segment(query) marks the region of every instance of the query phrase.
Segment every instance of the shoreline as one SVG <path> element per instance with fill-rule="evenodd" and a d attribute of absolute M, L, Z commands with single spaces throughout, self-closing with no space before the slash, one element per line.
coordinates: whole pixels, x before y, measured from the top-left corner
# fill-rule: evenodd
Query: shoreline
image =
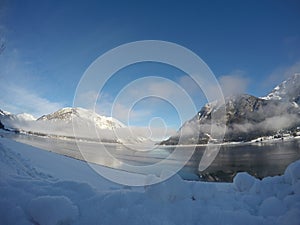
<path fill-rule="evenodd" d="M 161 145 L 158 143 L 153 143 L 153 149 L 161 148 L 165 148 L 188 147 L 195 147 L 218 146 L 233 146 L 254 145 L 275 144 L 277 143 L 288 142 L 296 140 L 300 140 L 300 136 L 287 136 L 285 137 L 277 138 L 265 137 L 261 137 L 254 139 L 250 141 L 242 142 L 244 141 L 238 142 L 225 142 L 219 143 L 197 144 L 187 144 L 165 145 Z M 73 136 L 68 136 L 49 134 L 42 134 L 44 133 L 39 134 L 32 132 L 22 131 L 17 133 L 14 131 L 0 130 L 0 134 L 3 133 L 7 135 L 26 136 L 52 139 L 78 142 L 81 143 L 96 143 L 104 145 L 123 145 L 124 147 L 135 146 L 141 145 L 142 148 L 144 142 L 130 143 L 115 142 L 111 141 L 105 142 L 96 140 L 89 138 L 79 137 L 77 138 Z"/>

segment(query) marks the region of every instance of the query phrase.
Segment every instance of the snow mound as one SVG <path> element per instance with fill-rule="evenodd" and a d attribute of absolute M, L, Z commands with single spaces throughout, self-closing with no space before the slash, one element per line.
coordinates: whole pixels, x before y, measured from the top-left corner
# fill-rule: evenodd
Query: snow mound
<path fill-rule="evenodd" d="M 175 174 L 177 175 L 175 175 L 164 182 L 145 187 L 146 193 L 150 198 L 160 202 L 174 202 L 179 201 L 185 199 L 191 199 L 191 187 L 186 185 L 179 175 Z"/>
<path fill-rule="evenodd" d="M 293 185 L 292 190 L 295 194 L 300 196 L 300 181 L 298 181 Z"/>
<path fill-rule="evenodd" d="M 74 222 L 78 216 L 78 208 L 74 205 L 70 199 L 64 196 L 42 196 L 34 199 L 29 203 L 28 209 L 30 216 L 35 224 L 50 225 L 65 225 L 72 224 L 73 220 Z"/>
<path fill-rule="evenodd" d="M 217 191 L 216 186 L 211 183 L 202 183 L 202 185 L 194 185 L 192 191 L 193 196 L 192 198 L 196 200 L 201 200 L 206 201 L 214 198 Z"/>
<path fill-rule="evenodd" d="M 284 174 L 284 178 L 287 183 L 293 184 L 300 180 L 300 163 L 295 162 L 295 163 L 290 164 L 288 168 L 286 170 Z"/>
<path fill-rule="evenodd" d="M 283 216 L 279 218 L 278 224 L 283 225 L 299 225 L 300 217 L 300 209 L 293 209 L 291 210 Z"/>
<path fill-rule="evenodd" d="M 286 211 L 287 210 L 285 206 L 284 206 L 282 201 L 275 197 L 272 197 L 265 199 L 261 205 L 259 211 L 259 215 L 266 217 L 271 216 L 276 217 L 279 215 L 283 215 Z"/>
<path fill-rule="evenodd" d="M 253 185 L 255 181 L 255 178 L 248 174 L 249 173 L 243 172 L 242 173 L 238 173 L 234 178 L 233 182 L 237 190 L 241 192 L 249 191 Z"/>

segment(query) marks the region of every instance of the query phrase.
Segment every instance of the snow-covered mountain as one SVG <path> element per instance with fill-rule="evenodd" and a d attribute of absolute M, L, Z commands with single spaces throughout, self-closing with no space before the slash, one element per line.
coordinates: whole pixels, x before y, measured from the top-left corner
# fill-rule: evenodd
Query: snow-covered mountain
<path fill-rule="evenodd" d="M 8 112 L 4 111 L 0 109 L 0 117 L 5 116 L 11 114 Z"/>
<path fill-rule="evenodd" d="M 11 120 L 29 121 L 35 121 L 36 119 L 33 115 L 26 113 L 23 113 L 19 114 L 15 114 L 17 115 L 11 114 L 6 115 L 6 117 L 10 119 Z"/>
<path fill-rule="evenodd" d="M 1 121 L 1 118 L 7 115 L 6 112 L 5 112 L 0 109 L 0 129 L 4 129 L 4 125 Z"/>
<path fill-rule="evenodd" d="M 134 136 L 132 130 L 133 128 L 129 128 L 119 121 L 111 117 L 102 116 L 90 110 L 79 108 L 69 108 L 63 108 L 57 111 L 36 119 L 31 115 L 26 113 L 15 115 L 1 111 L 0 112 L 0 128 L 3 128 L 17 132 L 42 136 L 47 136 L 59 138 L 69 138 L 73 139 L 75 138 L 82 140 L 91 140 L 114 143 L 132 143 L 130 144 L 143 143 L 148 141 L 146 132 L 142 129 L 134 129 Z"/>
<path fill-rule="evenodd" d="M 4 127 L 8 129 L 18 130 L 19 125 L 25 123 L 29 121 L 34 121 L 37 119 L 32 115 L 27 113 L 15 114 L 10 113 L 2 110 L 0 110 L 0 123 L 1 123 L 3 127 L 1 128 L 5 128 Z"/>
<path fill-rule="evenodd" d="M 0 120 L 1 118 L 3 119 L 5 118 L 13 120 L 20 120 L 29 121 L 36 120 L 36 118 L 32 115 L 27 113 L 13 114 L 9 112 L 5 111 L 4 111 L 0 109 Z"/>
<path fill-rule="evenodd" d="M 72 125 L 72 121 L 82 124 L 95 124 L 98 129 L 112 130 L 118 128 L 123 128 L 126 126 L 119 121 L 113 118 L 109 117 L 101 116 L 96 113 L 92 111 L 81 108 L 71 108 L 67 107 L 69 108 L 64 108 L 50 114 L 41 117 L 37 119 L 33 116 L 27 113 L 17 114 L 16 115 L 0 110 L 0 120 L 5 127 L 10 129 L 27 131 L 31 131 L 30 126 L 26 126 L 30 124 L 36 127 L 35 124 L 48 124 L 52 126 L 52 127 L 56 124 L 61 126 L 65 125 L 68 126 Z"/>
<path fill-rule="evenodd" d="M 266 97 L 262 97 L 262 99 L 269 100 L 282 100 L 292 102 L 299 106 L 300 102 L 300 73 L 297 73 L 292 76 L 274 88 Z"/>
<path fill-rule="evenodd" d="M 118 128 L 123 128 L 126 126 L 119 121 L 111 117 L 109 117 L 101 116 L 94 112 L 93 111 L 81 108 L 73 108 L 67 107 L 50 114 L 42 116 L 43 117 L 38 118 L 38 121 L 61 121 L 70 122 L 73 120 L 78 120 L 84 122 L 84 121 L 89 122 L 95 123 L 96 126 L 100 129 L 108 129 L 110 130 Z"/>
<path fill-rule="evenodd" d="M 284 132 L 292 134 L 298 130 L 300 126 L 300 109 L 299 105 L 300 93 L 300 75 L 296 74 L 276 87 L 267 97 L 261 98 L 245 94 L 229 97 L 225 99 L 225 104 L 221 104 L 216 102 L 206 104 L 198 113 L 195 117 L 183 124 L 177 134 L 162 142 L 162 144 L 177 144 L 180 136 L 182 144 L 199 144 L 206 143 L 211 140 L 211 133 L 212 113 L 214 113 L 215 122 L 214 126 L 218 126 L 219 120 L 222 120 L 223 111 L 227 114 L 225 116 L 226 132 L 224 141 L 249 141 L 264 136 L 279 135 Z M 220 142 L 223 140 L 216 140 Z"/>

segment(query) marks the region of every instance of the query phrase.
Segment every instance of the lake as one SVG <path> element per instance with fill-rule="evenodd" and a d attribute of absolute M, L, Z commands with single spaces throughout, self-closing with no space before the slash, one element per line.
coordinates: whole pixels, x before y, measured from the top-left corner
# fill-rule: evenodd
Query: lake
<path fill-rule="evenodd" d="M 196 180 L 226 182 L 231 182 L 236 173 L 244 171 L 258 178 L 269 176 L 281 175 L 289 164 L 300 159 L 300 139 L 289 139 L 289 140 L 270 142 L 265 142 L 229 145 L 222 145 L 218 154 L 215 159 L 209 167 L 203 171 L 198 171 L 198 166 L 205 150 L 205 146 L 197 146 L 191 158 L 179 172 L 180 176 L 188 180 Z M 59 139 L 20 134 L 4 133 L 2 136 L 43 149 L 93 163 L 117 169 L 143 174 L 148 173 L 147 166 L 164 161 L 169 169 L 182 162 L 176 159 L 167 157 L 174 151 L 174 147 L 155 146 L 155 149 L 151 151 L 140 151 L 132 150 L 130 147 L 119 144 L 107 144 L 103 145 L 96 142 L 80 142 L 80 152 L 75 140 L 68 139 Z M 183 155 L 195 147 L 183 146 L 176 149 L 182 151 Z M 153 171 L 157 176 L 162 171 Z M 111 160 L 112 155 L 115 159 Z"/>
<path fill-rule="evenodd" d="M 228 182 L 232 181 L 237 172 L 241 172 L 245 171 L 254 176 L 261 179 L 267 176 L 271 176 L 282 175 L 289 164 L 299 159 L 300 159 L 300 139 L 289 139 L 291 140 L 262 143 L 258 143 L 235 145 L 221 146 L 219 153 L 211 165 L 207 169 L 202 172 L 197 171 L 201 177 L 202 180 L 211 181 L 224 181 Z M 191 160 L 192 168 L 196 166 L 203 153 L 203 147 L 198 147 Z"/>

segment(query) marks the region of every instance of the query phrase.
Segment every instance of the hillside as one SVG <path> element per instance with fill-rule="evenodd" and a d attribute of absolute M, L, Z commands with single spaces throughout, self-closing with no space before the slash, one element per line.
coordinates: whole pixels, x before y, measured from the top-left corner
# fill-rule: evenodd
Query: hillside
<path fill-rule="evenodd" d="M 261 98 L 245 94 L 227 97 L 224 105 L 215 102 L 206 104 L 198 113 L 194 118 L 184 123 L 177 133 L 177 134 L 162 142 L 161 144 L 171 145 L 178 144 L 180 136 L 181 144 L 204 144 L 210 141 L 221 142 L 233 142 L 248 141 L 266 136 L 272 136 L 279 137 L 283 134 L 296 134 L 300 126 L 300 109 L 299 105 L 300 93 L 300 74 L 296 74 L 279 85 L 269 94 L 265 97 Z M 214 126 L 218 126 L 218 122 L 225 119 L 226 130 L 224 140 L 213 140 L 211 133 L 212 118 L 214 115 Z M 225 107 L 225 118 L 222 113 Z"/>

